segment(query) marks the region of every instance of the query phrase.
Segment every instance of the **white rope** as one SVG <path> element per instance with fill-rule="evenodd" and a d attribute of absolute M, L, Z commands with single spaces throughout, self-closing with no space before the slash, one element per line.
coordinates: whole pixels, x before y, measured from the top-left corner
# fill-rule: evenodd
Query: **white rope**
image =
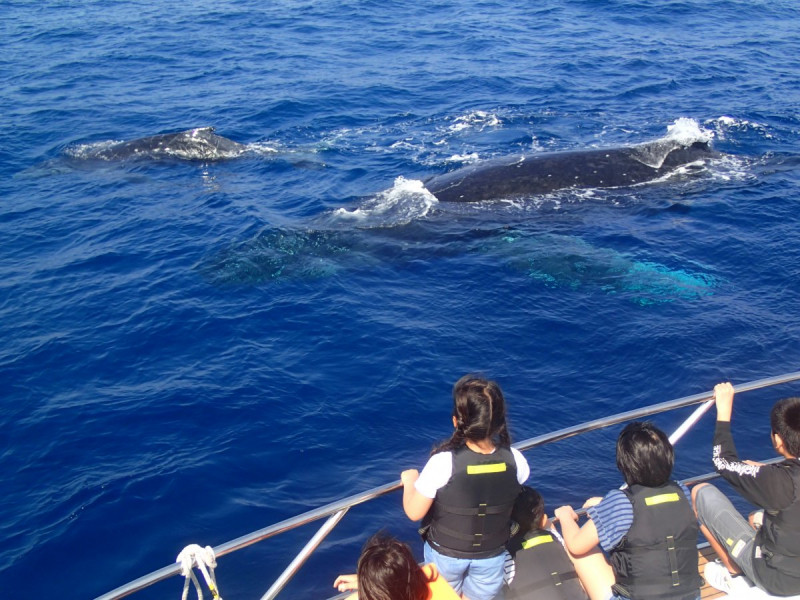
<path fill-rule="evenodd" d="M 190 569 L 188 576 L 185 576 L 185 580 L 183 589 L 182 594 L 182 600 L 187 600 L 190 580 L 193 582 L 198 596 L 198 600 L 203 600 L 203 595 L 202 590 L 198 581 L 193 571 Z"/>
<path fill-rule="evenodd" d="M 183 549 L 177 557 L 176 562 L 181 563 L 181 573 L 185 578 L 182 600 L 187 599 L 190 578 L 194 585 L 198 596 L 198 600 L 203 600 L 203 595 L 201 587 L 194 573 L 193 569 L 196 565 L 203 575 L 207 585 L 212 595 L 215 600 L 222 600 L 217 588 L 214 572 L 216 565 L 215 555 L 213 550 L 210 546 L 202 547 L 196 544 L 190 544 Z"/>

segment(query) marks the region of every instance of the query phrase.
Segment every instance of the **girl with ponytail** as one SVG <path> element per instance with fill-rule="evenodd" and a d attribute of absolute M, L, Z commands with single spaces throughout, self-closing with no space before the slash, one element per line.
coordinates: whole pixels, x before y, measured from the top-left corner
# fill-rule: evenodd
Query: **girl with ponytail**
<path fill-rule="evenodd" d="M 425 541 L 425 561 L 435 564 L 441 574 L 462 597 L 471 600 L 492 600 L 502 588 L 505 545 L 510 535 L 511 512 L 521 486 L 529 477 L 529 467 L 524 457 L 510 446 L 511 440 L 506 421 L 505 401 L 498 383 L 475 375 L 465 375 L 454 384 L 452 421 L 455 429 L 450 438 L 435 448 L 421 473 L 415 469 L 406 470 L 400 475 L 404 488 L 403 505 L 406 515 L 413 521 L 423 520 L 421 532 Z"/>

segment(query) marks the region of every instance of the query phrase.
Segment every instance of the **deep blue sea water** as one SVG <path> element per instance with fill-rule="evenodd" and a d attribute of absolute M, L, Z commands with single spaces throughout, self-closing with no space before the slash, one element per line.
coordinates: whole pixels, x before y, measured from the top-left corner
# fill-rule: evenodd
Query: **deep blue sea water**
<path fill-rule="evenodd" d="M 422 465 L 432 444 L 449 435 L 450 386 L 464 373 L 477 370 L 499 381 L 508 399 L 512 434 L 518 440 L 605 415 L 710 389 L 720 379 L 742 382 L 796 370 L 800 364 L 800 37 L 800 8 L 795 1 L 678 0 L 661 2 L 576 0 L 400 2 L 303 0 L 185 2 L 5 0 L 0 8 L 0 476 L 0 586 L 6 598 L 92 598 L 171 562 L 188 542 L 215 545 L 347 495 L 396 480 L 402 468 Z M 431 202 L 417 181 L 475 161 L 503 155 L 632 145 L 663 137 L 676 129 L 699 131 L 727 156 L 652 184 L 607 190 L 571 190 L 535 197 L 465 206 Z M 551 507 L 603 493 L 616 484 L 612 429 L 529 452 L 532 479 Z M 365 536 L 382 527 L 419 546 L 395 494 L 352 511 L 284 594 L 290 598 L 326 597 L 335 574 L 352 570 Z M 109 143 L 202 126 L 248 146 L 243 156 L 228 161 L 94 160 L 91 153 Z M 310 536 L 313 526 L 219 559 L 218 576 L 224 598 L 258 598 Z M 800 392 L 800 385 L 744 394 L 736 407 L 734 430 L 743 456 L 769 458 L 767 409 L 779 395 Z M 677 476 L 710 471 L 711 415 L 677 445 Z M 175 577 L 134 597 L 179 598 L 182 582 Z M 673 429 L 686 414 L 657 417 L 664 429 Z"/>

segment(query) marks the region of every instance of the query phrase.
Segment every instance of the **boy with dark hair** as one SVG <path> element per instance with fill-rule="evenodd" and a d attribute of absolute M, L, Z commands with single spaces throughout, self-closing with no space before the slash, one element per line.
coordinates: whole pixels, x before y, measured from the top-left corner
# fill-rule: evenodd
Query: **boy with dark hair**
<path fill-rule="evenodd" d="M 692 499 L 703 533 L 719 556 L 723 565 L 709 562 L 705 574 L 709 584 L 728 592 L 735 583 L 731 576 L 743 572 L 758 588 L 777 596 L 800 595 L 800 460 L 800 398 L 787 398 L 776 402 L 771 411 L 771 440 L 775 449 L 785 460 L 778 463 L 767 465 L 748 460 L 740 461 L 731 434 L 731 420 L 734 390 L 730 383 L 721 383 L 714 388 L 717 416 L 712 457 L 716 471 L 746 499 L 764 510 L 751 514 L 750 525 L 718 489 L 708 484 L 700 484 L 693 489 Z"/>
<path fill-rule="evenodd" d="M 673 447 L 665 433 L 650 423 L 634 422 L 626 426 L 618 437 L 616 463 L 628 487 L 611 491 L 603 498 L 591 498 L 584 504 L 589 520 L 580 528 L 577 523 L 578 516 L 570 506 L 561 507 L 554 512 L 560 522 L 567 549 L 573 556 L 581 556 L 596 549 L 598 545 L 609 555 L 609 562 L 604 561 L 593 571 L 591 580 L 581 579 L 593 600 L 619 598 L 638 600 L 694 600 L 700 597 L 696 547 L 698 528 L 691 506 L 689 491 L 683 484 L 670 480 L 674 459 Z M 605 590 L 597 596 L 596 589 Z"/>
<path fill-rule="evenodd" d="M 513 560 L 513 578 L 505 589 L 505 600 L 588 600 L 588 596 L 579 582 L 579 576 L 558 535 L 550 526 L 546 515 L 544 502 L 540 493 L 531 487 L 523 486 L 512 511 L 512 519 L 519 526 L 519 530 L 509 541 L 506 547 Z"/>

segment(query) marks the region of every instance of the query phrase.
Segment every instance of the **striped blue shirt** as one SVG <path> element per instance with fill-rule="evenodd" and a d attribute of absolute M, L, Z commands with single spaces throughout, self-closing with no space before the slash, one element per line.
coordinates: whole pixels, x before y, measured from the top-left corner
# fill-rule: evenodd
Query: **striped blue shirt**
<path fill-rule="evenodd" d="M 617 489 L 609 491 L 601 502 L 595 506 L 587 509 L 587 514 L 593 521 L 597 530 L 600 546 L 604 551 L 608 552 L 618 545 L 629 530 L 633 522 L 633 508 L 631 502 L 623 491 Z M 679 484 L 690 503 L 691 503 L 691 494 L 686 486 Z"/>

